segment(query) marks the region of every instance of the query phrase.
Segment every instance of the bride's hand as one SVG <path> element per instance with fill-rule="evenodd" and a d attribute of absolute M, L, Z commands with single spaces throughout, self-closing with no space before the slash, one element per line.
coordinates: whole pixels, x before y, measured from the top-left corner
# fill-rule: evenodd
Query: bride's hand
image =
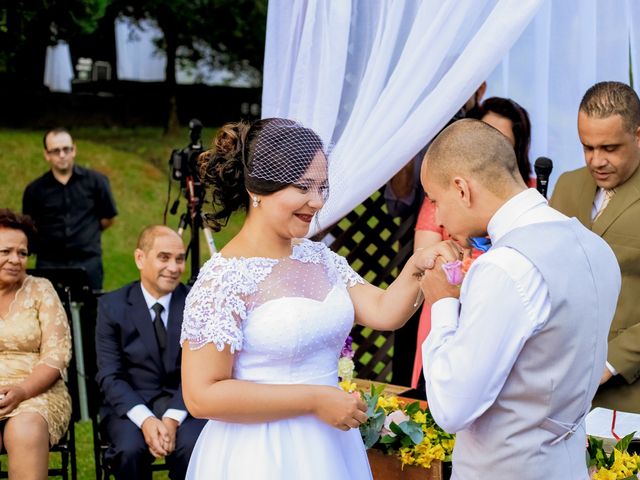
<path fill-rule="evenodd" d="M 462 260 L 463 256 L 463 250 L 461 246 L 452 240 L 447 240 L 425 248 L 421 248 L 416 251 L 413 256 L 414 275 L 420 277 L 424 274 L 425 270 L 429 270 L 433 269 L 436 263 L 436 259 L 440 257 L 446 262 L 452 262 L 458 260 Z"/>
<path fill-rule="evenodd" d="M 354 428 L 358 428 L 360 424 L 366 422 L 368 417 L 366 413 L 367 409 L 366 405 L 358 396 L 347 393 L 340 389 L 335 387 L 325 386 L 318 386 L 318 394 L 314 396 L 313 413 L 321 420 L 329 425 L 344 431 Z"/>

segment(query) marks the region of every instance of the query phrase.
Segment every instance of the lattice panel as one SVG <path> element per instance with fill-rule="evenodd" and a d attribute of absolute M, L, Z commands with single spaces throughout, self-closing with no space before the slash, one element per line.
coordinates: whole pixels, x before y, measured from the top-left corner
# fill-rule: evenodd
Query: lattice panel
<path fill-rule="evenodd" d="M 353 268 L 370 283 L 385 288 L 395 279 L 401 267 L 412 253 L 415 221 L 415 215 L 401 222 L 399 218 L 394 218 L 388 215 L 381 188 L 328 231 L 335 239 L 331 244 L 331 249 L 345 257 Z M 356 371 L 358 377 L 379 381 L 390 382 L 392 378 L 392 363 L 394 347 L 394 333 L 376 331 L 355 325 L 351 333 L 354 343 Z"/>

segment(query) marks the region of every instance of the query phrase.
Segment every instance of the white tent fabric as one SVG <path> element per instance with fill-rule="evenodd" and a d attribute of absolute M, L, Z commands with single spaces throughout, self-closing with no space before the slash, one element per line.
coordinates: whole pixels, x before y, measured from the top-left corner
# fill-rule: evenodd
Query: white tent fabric
<path fill-rule="evenodd" d="M 46 51 L 44 77 L 44 85 L 48 87 L 51 92 L 59 92 L 70 93 L 72 89 L 71 83 L 74 77 L 74 72 L 71 59 L 69 45 L 63 41 L 59 41 L 56 45 L 47 47 Z"/>
<path fill-rule="evenodd" d="M 145 19 L 137 23 L 126 17 L 118 17 L 115 23 L 116 52 L 118 77 L 120 80 L 158 82 L 164 81 L 167 61 L 165 53 L 156 47 L 156 41 L 164 36 L 155 21 Z M 254 87 L 259 76 L 254 74 L 248 66 L 246 71 L 237 74 L 229 70 L 212 68 L 205 60 L 199 60 L 197 64 L 189 67 L 176 61 L 176 83 L 183 84 L 203 83 L 209 85 L 227 85 L 237 87 Z M 205 44 L 195 45 L 206 56 L 209 52 L 209 47 Z"/>
<path fill-rule="evenodd" d="M 632 60 L 632 74 L 634 82 L 634 88 L 636 92 L 640 92 L 640 4 L 635 0 L 626 0 L 626 7 L 630 38 L 630 53 Z"/>
<path fill-rule="evenodd" d="M 330 0 L 270 0 L 268 11 L 262 117 L 284 117 L 294 119 L 317 131 L 326 142 L 333 145 L 330 167 L 331 195 L 319 218 L 321 229 L 338 220 L 380 187 L 429 141 L 495 68 L 534 16 L 543 0 L 356 0 L 335 2 Z"/>
<path fill-rule="evenodd" d="M 158 49 L 154 42 L 159 38 L 163 37 L 155 22 L 148 20 L 142 20 L 137 24 L 131 19 L 124 17 L 118 17 L 115 22 L 116 55 L 118 79 L 134 81 L 165 81 L 166 55 Z"/>
<path fill-rule="evenodd" d="M 582 0 L 578 2 L 567 2 L 563 0 L 553 0 L 545 3 L 501 63 L 488 78 L 487 96 L 497 96 L 513 98 L 529 112 L 532 125 L 531 160 L 541 155 L 553 159 L 554 167 L 550 183 L 551 187 L 561 173 L 584 166 L 584 158 L 577 131 L 577 116 L 580 100 L 588 88 L 599 81 L 614 80 L 629 83 L 629 50 L 630 46 L 636 92 L 640 86 L 640 3 L 636 0 L 617 1 L 613 0 Z"/>

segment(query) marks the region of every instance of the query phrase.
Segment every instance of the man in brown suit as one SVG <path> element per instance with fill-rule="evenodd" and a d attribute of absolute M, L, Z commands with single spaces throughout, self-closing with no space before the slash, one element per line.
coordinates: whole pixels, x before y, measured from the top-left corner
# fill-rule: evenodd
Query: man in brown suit
<path fill-rule="evenodd" d="M 622 287 L 608 339 L 608 360 L 593 405 L 640 414 L 640 180 L 640 100 L 632 88 L 620 82 L 601 82 L 590 88 L 581 101 L 578 117 L 578 129 L 585 156 L 586 167 L 563 174 L 559 179 L 550 202 L 552 206 L 568 216 L 574 216 L 608 243 L 616 255 L 622 274 Z M 610 281 L 603 277 L 602 282 Z"/>

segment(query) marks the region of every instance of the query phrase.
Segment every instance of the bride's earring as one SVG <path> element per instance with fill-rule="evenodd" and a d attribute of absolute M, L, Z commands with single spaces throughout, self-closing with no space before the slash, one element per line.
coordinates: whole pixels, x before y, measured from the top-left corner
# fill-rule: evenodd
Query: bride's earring
<path fill-rule="evenodd" d="M 260 203 L 260 198 L 259 200 L 257 196 L 253 196 L 253 200 L 252 205 L 254 208 L 258 207 Z"/>

